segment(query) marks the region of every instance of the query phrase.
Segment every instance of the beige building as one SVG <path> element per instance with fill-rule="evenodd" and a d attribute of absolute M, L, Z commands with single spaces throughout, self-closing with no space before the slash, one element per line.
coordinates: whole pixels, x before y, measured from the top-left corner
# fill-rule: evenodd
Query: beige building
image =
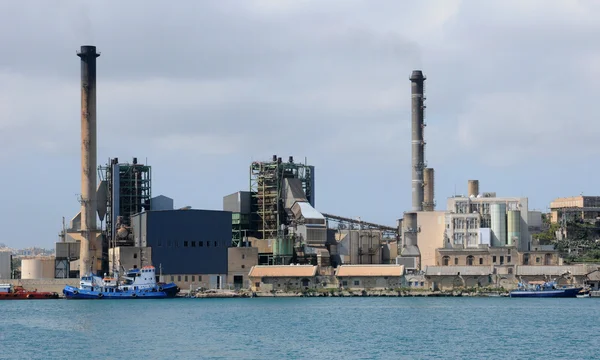
<path fill-rule="evenodd" d="M 403 284 L 404 266 L 400 265 L 343 265 L 338 267 L 335 274 L 337 278 L 340 287 L 352 289 L 392 289 L 401 287 Z"/>
<path fill-rule="evenodd" d="M 425 271 L 425 277 L 429 282 L 432 290 L 451 290 L 457 288 L 466 288 L 490 286 L 494 286 L 497 278 L 494 274 L 493 266 L 477 266 L 429 266 Z"/>
<path fill-rule="evenodd" d="M 251 283 L 251 290 L 258 291 L 264 292 L 269 291 L 299 291 L 314 287 L 316 283 L 317 266 L 309 265 L 258 265 L 251 268 L 248 276 Z"/>
<path fill-rule="evenodd" d="M 254 247 L 230 247 L 228 250 L 228 265 L 227 284 L 233 284 L 234 288 L 239 289 L 243 288 L 246 289 L 250 287 L 249 278 L 248 276 L 251 268 L 258 264 L 258 248 Z"/>
<path fill-rule="evenodd" d="M 531 251 L 522 252 L 518 252 L 515 247 L 479 247 L 481 248 L 469 249 L 441 248 L 437 249 L 436 266 L 503 266 L 526 265 L 561 265 L 561 260 L 557 251 L 552 249 L 545 249 L 542 247 L 533 247 Z"/>
<path fill-rule="evenodd" d="M 421 256 L 421 269 L 423 269 L 427 266 L 432 266 L 436 265 L 436 250 L 444 246 L 445 217 L 447 212 L 443 211 L 432 211 L 430 212 L 417 212 L 417 219 L 418 230 L 417 237 L 417 243 Z"/>
<path fill-rule="evenodd" d="M 583 220 L 596 221 L 600 216 L 600 196 L 577 196 L 571 197 L 557 198 L 550 203 L 551 215 L 551 222 L 554 223 L 559 222 L 564 214 L 568 214 L 568 218 L 585 219 Z"/>
<path fill-rule="evenodd" d="M 166 282 L 174 282 L 180 289 L 185 290 L 208 289 L 234 289 L 233 284 L 226 283 L 227 274 L 171 274 L 167 275 L 163 275 L 161 281 Z"/>
<path fill-rule="evenodd" d="M 538 266 L 532 265 L 528 266 L 522 265 L 517 267 L 516 274 L 517 280 L 521 282 L 544 281 L 557 281 L 558 285 L 567 285 L 574 284 L 581 285 L 585 284 L 588 279 L 588 275 L 591 269 L 590 265 L 582 264 L 577 265 L 567 266 Z"/>

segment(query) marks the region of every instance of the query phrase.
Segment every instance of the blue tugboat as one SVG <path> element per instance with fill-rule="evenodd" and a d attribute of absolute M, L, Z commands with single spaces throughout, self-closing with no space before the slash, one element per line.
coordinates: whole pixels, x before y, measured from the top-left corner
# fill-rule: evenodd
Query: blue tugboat
<path fill-rule="evenodd" d="M 63 290 L 64 296 L 68 299 L 153 299 L 170 298 L 175 297 L 180 290 L 175 283 L 171 283 L 165 284 L 156 282 L 155 269 L 153 266 L 145 266 L 140 269 L 130 269 L 124 277 L 124 280 L 119 283 L 118 276 L 114 277 L 103 277 L 88 275 L 82 277 L 80 283 L 80 287 L 66 286 Z"/>
<path fill-rule="evenodd" d="M 532 282 L 528 284 L 518 283 L 518 289 L 511 291 L 509 295 L 511 297 L 533 297 L 540 298 L 545 297 L 560 298 L 575 298 L 583 289 L 583 287 L 566 287 L 568 286 L 559 287 L 554 281 L 546 282 L 541 281 L 539 282 Z"/>

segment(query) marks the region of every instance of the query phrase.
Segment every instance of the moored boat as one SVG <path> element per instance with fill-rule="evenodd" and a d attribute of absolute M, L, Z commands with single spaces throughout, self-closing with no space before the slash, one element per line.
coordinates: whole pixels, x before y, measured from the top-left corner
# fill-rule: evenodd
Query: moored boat
<path fill-rule="evenodd" d="M 175 297 L 180 290 L 175 283 L 156 283 L 155 268 L 152 266 L 145 266 L 140 269 L 135 268 L 129 270 L 120 282 L 118 276 L 114 277 L 110 277 L 106 276 L 102 277 L 90 275 L 82 276 L 79 287 L 66 286 L 63 290 L 64 296 L 68 299 L 153 299 L 170 298 Z"/>
<path fill-rule="evenodd" d="M 584 287 L 572 287 L 564 286 L 560 287 L 553 281 L 548 282 L 540 281 L 538 282 L 531 282 L 527 284 L 519 283 L 518 288 L 509 293 L 509 297 L 535 297 L 539 298 L 543 297 L 564 298 L 575 298 Z"/>
<path fill-rule="evenodd" d="M 36 290 L 26 290 L 21 286 L 14 286 L 10 284 L 0 284 L 0 300 L 37 300 L 58 299 L 59 297 L 58 293 L 54 292 L 39 292 Z"/>

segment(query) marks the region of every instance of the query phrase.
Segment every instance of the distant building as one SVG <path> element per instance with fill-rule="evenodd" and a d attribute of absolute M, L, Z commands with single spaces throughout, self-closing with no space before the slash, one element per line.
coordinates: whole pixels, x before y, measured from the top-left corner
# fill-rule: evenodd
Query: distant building
<path fill-rule="evenodd" d="M 11 279 L 12 261 L 12 253 L 8 251 L 0 251 L 0 279 Z"/>
<path fill-rule="evenodd" d="M 197 286 L 212 288 L 223 288 L 228 271 L 227 255 L 228 249 L 231 245 L 231 212 L 222 211 L 189 209 L 185 210 L 148 211 L 134 215 L 132 219 L 135 247 L 152 247 L 151 256 L 152 263 L 165 277 L 165 281 L 174 281 L 182 288 Z"/>
<path fill-rule="evenodd" d="M 577 196 L 573 197 L 557 198 L 550 203 L 551 217 L 551 222 L 556 223 L 562 220 L 563 216 L 567 216 L 567 219 L 578 219 L 595 222 L 600 218 L 600 196 Z"/>

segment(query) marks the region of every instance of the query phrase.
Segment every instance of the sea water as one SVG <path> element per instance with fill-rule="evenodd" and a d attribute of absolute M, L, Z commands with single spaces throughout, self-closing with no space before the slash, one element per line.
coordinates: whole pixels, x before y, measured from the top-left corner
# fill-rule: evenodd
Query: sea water
<path fill-rule="evenodd" d="M 265 298 L 231 299 L 93 300 L 0 301 L 0 359 L 567 359 L 583 359 L 600 358 L 600 299 L 429 298 Z"/>

